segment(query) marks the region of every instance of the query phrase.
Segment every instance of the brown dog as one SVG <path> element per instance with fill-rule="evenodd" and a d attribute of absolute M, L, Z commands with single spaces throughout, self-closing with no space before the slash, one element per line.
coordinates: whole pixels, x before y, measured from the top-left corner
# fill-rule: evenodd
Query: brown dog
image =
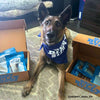
<path fill-rule="evenodd" d="M 39 60 L 35 69 L 33 73 L 33 75 L 30 79 L 26 86 L 25 86 L 23 91 L 22 94 L 23 96 L 27 96 L 30 92 L 34 84 L 35 83 L 40 72 L 46 64 L 52 64 L 56 66 L 59 72 L 59 87 L 58 96 L 58 100 L 64 100 L 64 90 L 65 74 L 65 69 L 67 61 L 67 55 L 66 57 L 67 53 L 67 50 L 66 51 L 65 49 L 65 46 L 67 46 L 70 40 L 70 35 L 69 31 L 65 27 L 66 23 L 69 21 L 71 14 L 71 6 L 69 6 L 66 8 L 65 9 L 59 16 L 50 16 L 48 11 L 42 2 L 39 7 L 39 20 L 41 23 L 42 28 L 41 35 L 41 45 L 42 43 L 41 50 Z M 46 51 L 48 47 L 52 48 L 53 46 L 55 49 L 56 43 L 58 46 L 60 42 L 61 43 L 61 47 L 57 47 L 55 51 L 49 50 L 49 53 L 47 54 Z M 64 55 L 65 56 L 61 56 L 61 57 L 56 59 L 55 57 L 57 56 L 57 57 L 62 54 L 64 50 L 65 50 L 66 52 Z M 54 58 L 54 62 L 52 58 L 50 60 L 50 56 L 52 56 Z M 64 40 L 66 36 L 67 42 L 64 41 Z M 62 61 L 61 63 L 61 59 L 62 57 Z M 48 56 L 48 54 L 49 54 L 51 55 Z"/>

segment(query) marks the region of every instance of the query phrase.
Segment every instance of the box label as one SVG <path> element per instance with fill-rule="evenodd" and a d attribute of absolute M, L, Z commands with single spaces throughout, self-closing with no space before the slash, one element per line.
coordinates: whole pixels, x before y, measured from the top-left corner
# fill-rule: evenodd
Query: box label
<path fill-rule="evenodd" d="M 18 75 L 14 76 L 13 74 L 8 74 L 10 75 L 1 75 L 0 78 L 0 83 L 6 83 L 11 82 L 18 81 L 18 77 L 20 77 Z"/>
<path fill-rule="evenodd" d="M 92 45 L 100 47 L 100 39 L 98 38 L 93 38 L 95 39 L 88 38 L 88 40 L 86 41 L 88 41 L 90 45 Z"/>
<path fill-rule="evenodd" d="M 75 80 L 76 85 L 81 88 L 85 89 L 97 95 L 100 94 L 100 90 L 96 88 L 98 87 L 97 86 L 93 84 L 87 82 L 83 80 L 78 81 L 80 80 Z"/>

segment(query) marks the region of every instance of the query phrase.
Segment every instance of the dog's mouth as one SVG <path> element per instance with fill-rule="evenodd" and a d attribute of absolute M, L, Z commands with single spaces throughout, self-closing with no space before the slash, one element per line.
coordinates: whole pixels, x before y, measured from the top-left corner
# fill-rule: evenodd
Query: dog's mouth
<path fill-rule="evenodd" d="M 56 41 L 54 37 L 51 39 L 52 38 L 47 38 L 45 41 L 47 45 L 52 45 L 56 44 Z"/>
<path fill-rule="evenodd" d="M 48 45 L 52 45 L 56 44 L 55 41 L 53 41 L 47 40 L 46 43 Z"/>
<path fill-rule="evenodd" d="M 46 44 L 48 45 L 52 45 L 56 44 L 57 41 L 56 36 L 55 34 L 51 33 L 47 33 L 44 38 Z"/>

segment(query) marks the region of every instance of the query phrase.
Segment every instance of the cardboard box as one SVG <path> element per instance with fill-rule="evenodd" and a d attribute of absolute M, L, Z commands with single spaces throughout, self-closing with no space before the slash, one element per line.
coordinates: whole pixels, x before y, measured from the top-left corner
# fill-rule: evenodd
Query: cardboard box
<path fill-rule="evenodd" d="M 100 96 L 100 86 L 97 85 L 85 80 L 85 79 L 80 78 L 71 74 L 70 72 L 71 72 L 73 68 L 76 63 L 77 60 L 79 59 L 83 61 L 87 61 L 92 64 L 95 65 L 99 65 L 100 67 L 100 38 L 98 38 L 91 36 L 80 34 L 78 34 L 73 40 L 73 44 L 72 42 L 73 48 L 73 60 L 66 70 L 66 81 L 67 81 L 73 84 L 74 85 L 75 85 L 92 93 L 96 95 Z"/>
<path fill-rule="evenodd" d="M 24 51 L 25 58 L 26 56 L 27 58 L 27 71 L 13 73 L 0 75 L 0 84 L 14 82 L 22 81 L 30 79 L 29 78 L 29 51 L 27 51 L 26 43 L 25 30 L 26 25 L 24 19 L 19 19 L 21 20 L 17 20 L 1 21 L 0 24 L 0 52 L 4 51 L 5 50 L 10 48 L 15 47 L 15 48 L 17 52 Z"/>

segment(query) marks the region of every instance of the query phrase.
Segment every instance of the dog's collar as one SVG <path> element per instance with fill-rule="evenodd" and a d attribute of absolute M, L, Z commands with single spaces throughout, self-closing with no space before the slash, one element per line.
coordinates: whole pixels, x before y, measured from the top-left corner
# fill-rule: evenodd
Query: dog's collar
<path fill-rule="evenodd" d="M 49 46 L 44 43 L 43 42 L 40 48 L 40 51 L 43 47 L 45 53 L 49 59 L 50 58 L 53 62 L 60 64 L 67 63 L 67 40 L 65 34 L 63 38 L 64 39 L 61 39 L 63 40 L 58 43 L 54 45 Z"/>

